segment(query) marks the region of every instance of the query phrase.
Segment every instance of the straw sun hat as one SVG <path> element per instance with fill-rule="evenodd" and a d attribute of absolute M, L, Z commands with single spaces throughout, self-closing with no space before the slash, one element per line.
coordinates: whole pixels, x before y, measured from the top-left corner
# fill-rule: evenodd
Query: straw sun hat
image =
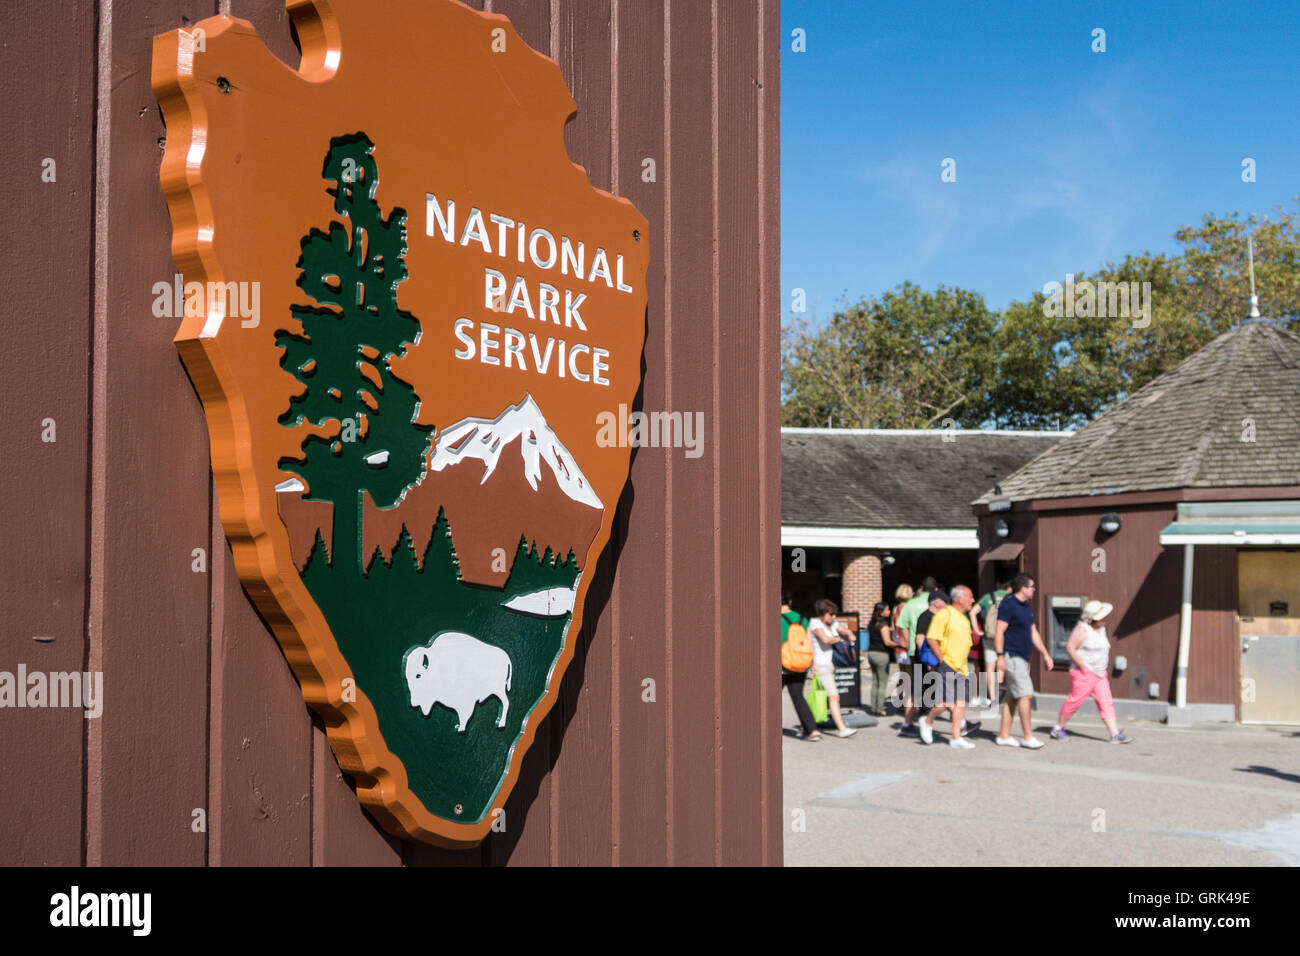
<path fill-rule="evenodd" d="M 1102 620 L 1112 612 L 1113 608 L 1112 604 L 1096 600 L 1089 600 L 1083 610 L 1083 616 L 1094 622 Z"/>

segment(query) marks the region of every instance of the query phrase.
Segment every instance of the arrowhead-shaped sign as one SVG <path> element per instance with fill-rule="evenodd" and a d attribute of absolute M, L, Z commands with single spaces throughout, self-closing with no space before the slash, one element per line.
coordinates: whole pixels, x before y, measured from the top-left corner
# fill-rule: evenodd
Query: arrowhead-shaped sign
<path fill-rule="evenodd" d="M 205 407 L 223 522 L 244 588 L 270 625 L 363 805 L 392 833 L 447 846 L 471 845 L 485 837 L 517 778 L 522 757 L 554 702 L 582 622 L 584 599 L 629 472 L 630 448 L 598 428 L 597 417 L 635 402 L 645 335 L 647 223 L 630 203 L 594 188 L 564 149 L 563 126 L 576 110 L 556 63 L 527 47 L 504 17 L 481 14 L 453 0 L 288 0 L 303 55 L 296 72 L 269 53 L 249 23 L 223 15 L 155 38 L 153 84 L 169 128 L 160 178 L 172 218 L 178 278 L 155 288 L 185 314 L 175 341 Z"/>

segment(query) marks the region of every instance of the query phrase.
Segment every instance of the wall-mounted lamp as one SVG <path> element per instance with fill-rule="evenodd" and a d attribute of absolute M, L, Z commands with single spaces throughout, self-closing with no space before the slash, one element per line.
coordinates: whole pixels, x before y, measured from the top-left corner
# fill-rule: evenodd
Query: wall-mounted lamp
<path fill-rule="evenodd" d="M 896 561 L 896 558 L 891 554 L 884 554 L 881 558 L 882 565 L 887 566 L 893 565 Z"/>
<path fill-rule="evenodd" d="M 1121 521 L 1120 517 L 1117 513 L 1111 512 L 1103 515 L 1100 520 L 1100 530 L 1106 534 L 1114 534 L 1121 528 Z"/>
<path fill-rule="evenodd" d="M 842 572 L 841 555 L 839 549 L 828 549 L 822 552 L 821 561 L 821 567 L 823 578 L 838 578 L 842 576 Z"/>
<path fill-rule="evenodd" d="M 1010 527 L 1008 523 L 1005 519 L 1000 519 L 994 526 L 994 533 L 1000 538 L 1006 538 L 1010 532 Z"/>

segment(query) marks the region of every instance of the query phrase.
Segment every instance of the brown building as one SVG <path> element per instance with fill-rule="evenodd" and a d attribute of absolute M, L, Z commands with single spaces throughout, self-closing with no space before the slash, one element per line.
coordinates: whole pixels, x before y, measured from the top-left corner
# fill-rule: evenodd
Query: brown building
<path fill-rule="evenodd" d="M 973 503 L 979 525 L 981 588 L 1010 571 L 1024 571 L 1036 577 L 1035 619 L 1059 666 L 1049 673 L 1034 659 L 1036 687 L 1048 695 L 1066 693 L 1069 683 L 1065 640 L 1086 598 L 1113 602 L 1111 688 L 1121 714 L 1188 720 L 1300 722 L 1300 337 L 1269 320 L 1249 318 L 1010 476 Z"/>
<path fill-rule="evenodd" d="M 847 611 L 867 615 L 878 600 L 891 600 L 898 583 L 916 584 L 927 574 L 947 585 L 975 582 L 977 571 L 978 527 L 967 502 L 1070 434 L 1066 432 L 782 428 L 782 583 L 797 610 L 808 614 L 817 598 L 828 597 Z"/>

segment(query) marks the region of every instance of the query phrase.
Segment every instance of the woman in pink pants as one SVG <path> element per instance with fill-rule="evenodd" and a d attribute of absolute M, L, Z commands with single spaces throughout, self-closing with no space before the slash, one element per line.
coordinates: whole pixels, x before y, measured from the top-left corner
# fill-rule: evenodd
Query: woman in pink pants
<path fill-rule="evenodd" d="M 1051 738 L 1064 741 L 1070 738 L 1064 726 L 1089 695 L 1095 699 L 1102 719 L 1111 735 L 1111 743 L 1129 743 L 1133 739 L 1117 727 L 1108 678 L 1110 644 L 1104 628 L 1099 622 L 1112 612 L 1113 605 L 1092 599 L 1086 604 L 1079 622 L 1068 639 L 1067 650 L 1072 661 L 1070 693 L 1063 703 L 1057 723 L 1050 733 Z"/>

